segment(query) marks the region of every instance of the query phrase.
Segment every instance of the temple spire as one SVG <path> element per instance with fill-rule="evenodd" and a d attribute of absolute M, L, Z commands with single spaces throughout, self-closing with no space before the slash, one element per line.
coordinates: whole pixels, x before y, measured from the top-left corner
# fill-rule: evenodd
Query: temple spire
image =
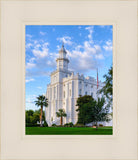
<path fill-rule="evenodd" d="M 67 53 L 64 47 L 64 43 L 62 43 L 62 46 L 60 50 L 59 51 L 59 57 L 62 58 L 66 58 L 66 55 Z"/>
<path fill-rule="evenodd" d="M 64 48 L 64 41 L 62 41 L 62 48 Z"/>
<path fill-rule="evenodd" d="M 59 56 L 56 60 L 57 64 L 57 69 L 63 69 L 68 70 L 68 65 L 69 61 L 66 55 L 67 55 L 67 52 L 64 47 L 64 43 L 62 41 L 62 46 L 60 50 L 59 51 Z"/>

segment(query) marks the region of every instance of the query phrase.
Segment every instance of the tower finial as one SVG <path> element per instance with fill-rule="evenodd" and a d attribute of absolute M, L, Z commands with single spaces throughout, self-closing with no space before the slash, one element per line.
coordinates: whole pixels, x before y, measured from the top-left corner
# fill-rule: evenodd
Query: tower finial
<path fill-rule="evenodd" d="M 64 49 L 64 41 L 62 41 L 62 46 Z"/>

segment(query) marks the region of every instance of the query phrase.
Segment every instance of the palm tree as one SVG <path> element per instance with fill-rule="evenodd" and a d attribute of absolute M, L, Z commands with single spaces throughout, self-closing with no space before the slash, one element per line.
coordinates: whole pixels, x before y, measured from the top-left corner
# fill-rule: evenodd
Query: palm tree
<path fill-rule="evenodd" d="M 56 112 L 56 116 L 59 117 L 60 117 L 60 125 L 62 126 L 63 121 L 63 117 L 66 117 L 67 115 L 63 109 L 59 109 L 59 112 Z"/>
<path fill-rule="evenodd" d="M 43 106 L 46 107 L 48 106 L 48 99 L 43 95 L 39 95 L 37 98 L 36 96 L 37 100 L 35 102 L 35 106 L 36 104 L 39 108 L 39 105 L 41 107 L 40 118 L 40 127 L 42 127 L 43 126 L 42 121 L 43 107 Z"/>

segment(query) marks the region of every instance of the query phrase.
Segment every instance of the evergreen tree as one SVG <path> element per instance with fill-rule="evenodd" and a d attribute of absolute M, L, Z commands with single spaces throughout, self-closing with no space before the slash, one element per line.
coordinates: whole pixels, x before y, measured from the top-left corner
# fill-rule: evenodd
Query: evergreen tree
<path fill-rule="evenodd" d="M 84 125 L 88 123 L 92 122 L 92 106 L 93 108 L 96 104 L 96 102 L 90 95 L 86 95 L 84 96 L 80 96 L 77 100 L 77 104 L 75 105 L 79 107 L 78 108 L 76 111 L 78 112 L 78 119 L 77 123 L 80 124 L 84 124 Z"/>

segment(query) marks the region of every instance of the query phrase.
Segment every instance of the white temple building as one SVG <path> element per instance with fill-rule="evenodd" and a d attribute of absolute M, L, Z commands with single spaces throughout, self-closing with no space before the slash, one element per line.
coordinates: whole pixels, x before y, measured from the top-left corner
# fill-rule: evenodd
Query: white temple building
<path fill-rule="evenodd" d="M 83 96 L 86 95 L 90 95 L 94 98 L 96 99 L 97 97 L 97 80 L 93 77 L 86 77 L 82 74 L 77 73 L 76 76 L 73 71 L 68 70 L 69 59 L 67 57 L 67 53 L 64 47 L 64 45 L 62 45 L 62 47 L 59 51 L 59 58 L 56 59 L 57 65 L 57 69 L 53 72 L 51 74 L 51 83 L 47 85 L 46 97 L 48 98 L 48 107 L 46 107 L 46 120 L 49 126 L 53 124 L 55 124 L 59 125 L 60 123 L 60 118 L 56 117 L 56 113 L 60 108 L 64 109 L 67 115 L 68 116 L 63 118 L 63 124 L 71 122 L 75 125 L 78 119 L 76 109 L 78 108 L 76 105 L 77 98 L 81 95 Z M 98 89 L 100 89 L 103 85 L 102 81 L 98 81 Z"/>

